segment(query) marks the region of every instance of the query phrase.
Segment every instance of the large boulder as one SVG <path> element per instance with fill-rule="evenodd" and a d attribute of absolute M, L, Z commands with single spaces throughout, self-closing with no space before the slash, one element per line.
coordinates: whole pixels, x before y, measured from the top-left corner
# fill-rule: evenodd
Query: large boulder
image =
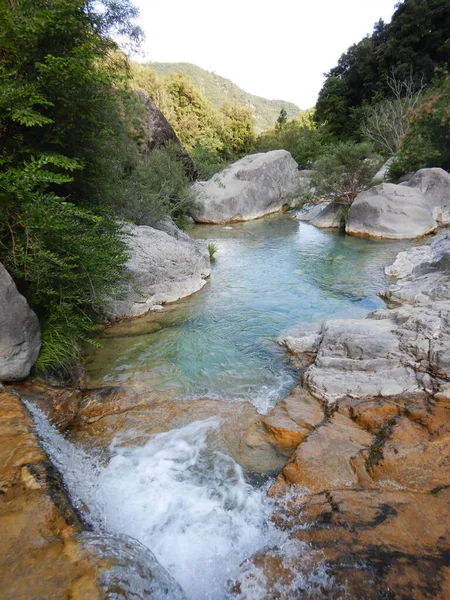
<path fill-rule="evenodd" d="M 301 176 L 296 163 L 288 151 L 282 150 L 275 150 L 265 153 L 261 153 L 247 156 L 234 163 L 221 172 L 215 175 L 208 182 L 199 182 L 194 185 L 194 191 L 197 197 L 197 206 L 194 210 L 193 217 L 196 222 L 219 224 L 251 220 L 295 206 L 299 191 L 304 184 L 304 180 Z"/>
<path fill-rule="evenodd" d="M 14 381 L 26 378 L 38 358 L 41 342 L 40 330 L 38 318 L 30 308 L 26 300 L 18 291 L 11 277 L 4 267 L 0 263 L 0 381 Z"/>
<path fill-rule="evenodd" d="M 420 190 L 430 206 L 434 217 L 440 225 L 446 225 L 450 224 L 450 176 L 447 172 L 440 168 L 427 168 L 417 171 L 409 181 L 404 185 Z"/>
<path fill-rule="evenodd" d="M 130 226 L 128 242 L 131 254 L 127 264 L 130 279 L 121 298 L 111 300 L 108 315 L 108 320 L 116 320 L 143 315 L 156 306 L 166 302 L 173 302 L 181 298 L 188 296 L 202 288 L 205 283 L 205 279 L 210 273 L 210 260 L 205 241 L 195 241 L 186 236 L 180 235 L 178 240 L 174 235 L 146 226 Z"/>
<path fill-rule="evenodd" d="M 388 183 L 383 183 L 359 194 L 350 208 L 347 219 L 346 232 L 352 235 L 375 238 L 404 239 L 416 239 L 436 230 L 437 223 L 434 217 L 429 203 L 420 191 L 410 187 Z"/>
<path fill-rule="evenodd" d="M 145 109 L 146 117 L 145 127 L 147 136 L 146 141 L 147 148 L 150 153 L 153 149 L 163 147 L 170 142 L 177 144 L 180 148 L 180 153 L 185 169 L 187 175 L 192 182 L 196 180 L 198 171 L 187 151 L 182 146 L 174 130 L 163 114 L 156 105 L 146 93 L 140 90 L 136 92 Z"/>

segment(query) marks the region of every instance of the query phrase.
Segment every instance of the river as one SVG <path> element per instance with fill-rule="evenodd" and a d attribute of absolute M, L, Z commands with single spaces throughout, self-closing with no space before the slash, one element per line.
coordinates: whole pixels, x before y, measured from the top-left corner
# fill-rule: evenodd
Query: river
<path fill-rule="evenodd" d="M 385 287 L 384 267 L 408 244 L 403 242 L 376 242 L 349 237 L 338 232 L 319 230 L 286 214 L 234 226 L 194 226 L 189 232 L 192 237 L 211 240 L 218 246 L 210 279 L 200 293 L 135 321 L 118 324 L 103 331 L 98 340 L 102 346 L 86 349 L 85 366 L 89 386 L 122 385 L 164 394 L 180 403 L 209 398 L 232 407 L 245 403 L 260 413 L 266 413 L 298 383 L 298 375 L 275 340 L 281 331 L 296 323 L 334 317 L 358 317 L 384 305 L 376 293 Z M 190 600 L 221 600 L 227 598 L 228 581 L 234 578 L 241 562 L 259 549 L 283 542 L 283 534 L 270 523 L 272 506 L 265 493 L 271 479 L 258 478 L 235 459 L 218 440 L 221 423 L 220 415 L 199 419 L 188 415 L 174 428 L 169 424 L 138 442 L 123 444 L 112 441 L 106 463 L 95 460 L 95 449 L 78 448 L 58 434 L 36 412 L 41 435 L 52 458 L 62 472 L 73 499 L 95 529 L 128 534 L 148 546 L 184 589 Z M 257 586 L 244 597 L 251 600 L 263 597 Z"/>

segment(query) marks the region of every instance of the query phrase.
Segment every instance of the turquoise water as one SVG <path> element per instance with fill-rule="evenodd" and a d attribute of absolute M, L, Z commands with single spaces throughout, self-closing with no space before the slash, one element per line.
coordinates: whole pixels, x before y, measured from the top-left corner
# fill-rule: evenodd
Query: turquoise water
<path fill-rule="evenodd" d="M 212 240 L 218 248 L 210 279 L 201 291 L 191 297 L 141 319 L 108 328 L 100 338 L 103 348 L 89 350 L 85 363 L 90 385 L 125 384 L 157 391 L 168 391 L 176 397 L 209 397 L 230 400 L 249 400 L 262 412 L 267 411 L 295 385 L 299 375 L 287 364 L 284 352 L 275 341 L 281 331 L 301 321 L 312 321 L 332 317 L 363 317 L 368 311 L 384 306 L 377 292 L 385 287 L 384 267 L 392 262 L 397 252 L 408 246 L 406 242 L 377 242 L 350 237 L 335 231 L 317 229 L 308 224 L 300 223 L 288 214 L 229 227 L 217 226 L 195 226 L 189 232 L 192 237 Z"/>

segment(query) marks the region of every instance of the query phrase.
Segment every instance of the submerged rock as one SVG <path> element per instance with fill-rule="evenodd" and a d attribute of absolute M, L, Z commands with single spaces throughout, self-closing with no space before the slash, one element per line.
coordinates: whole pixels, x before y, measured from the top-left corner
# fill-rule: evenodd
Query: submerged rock
<path fill-rule="evenodd" d="M 361 193 L 356 198 L 350 208 L 347 217 L 346 232 L 351 235 L 375 238 L 404 239 L 412 239 L 422 237 L 436 230 L 437 224 L 430 205 L 421 192 L 415 188 L 387 183 L 383 183 Z"/>
<path fill-rule="evenodd" d="M 127 264 L 130 279 L 121 299 L 111 299 L 107 317 L 111 321 L 144 315 L 154 307 L 166 302 L 173 302 L 181 298 L 188 296 L 201 289 L 205 283 L 205 279 L 210 273 L 210 259 L 206 244 L 202 241 L 195 241 L 184 235 L 175 237 L 172 229 L 170 234 L 147 226 L 129 226 L 130 235 L 127 239 L 131 254 Z"/>
<path fill-rule="evenodd" d="M 298 199 L 299 191 L 305 183 L 305 178 L 301 177 L 297 164 L 287 150 L 275 150 L 265 153 L 261 153 L 247 156 L 234 163 L 221 172 L 215 175 L 208 182 L 199 182 L 194 185 L 194 190 L 198 201 L 193 213 L 194 220 L 200 223 L 222 224 L 256 219 L 266 215 L 294 207 Z"/>
<path fill-rule="evenodd" d="M 4 267 L 0 263 L 0 381 L 15 381 L 24 379 L 28 376 L 38 357 L 41 345 L 41 338 L 38 318 L 30 308 L 26 300 L 18 291 L 11 277 Z"/>

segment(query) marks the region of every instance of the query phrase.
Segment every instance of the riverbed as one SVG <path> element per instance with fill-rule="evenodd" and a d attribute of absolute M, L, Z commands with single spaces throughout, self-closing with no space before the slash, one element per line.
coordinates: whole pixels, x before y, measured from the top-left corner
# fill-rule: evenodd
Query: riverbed
<path fill-rule="evenodd" d="M 197 294 L 139 319 L 109 327 L 97 337 L 101 347 L 87 348 L 84 363 L 89 387 L 118 385 L 161 395 L 162 402 L 188 403 L 190 409 L 174 428 L 170 418 L 149 435 L 129 436 L 126 444 L 113 439 L 105 462 L 95 459 L 95 448 L 81 448 L 64 439 L 41 419 L 40 429 L 50 455 L 62 472 L 74 501 L 95 529 L 128 534 L 150 548 L 193 600 L 220 600 L 228 597 L 228 581 L 233 580 L 242 561 L 263 547 L 283 543 L 283 534 L 269 521 L 273 507 L 265 495 L 271 477 L 258 477 L 257 468 L 248 469 L 237 453 L 228 450 L 221 437 L 225 421 L 213 406 L 224 406 L 229 415 L 247 405 L 252 414 L 267 413 L 298 384 L 299 374 L 290 364 L 276 340 L 280 332 L 297 323 L 336 317 L 360 317 L 384 305 L 376 293 L 385 287 L 384 267 L 393 261 L 396 254 L 408 246 L 408 242 L 376 242 L 350 237 L 336 231 L 317 229 L 286 214 L 232 226 L 194 226 L 189 232 L 192 237 L 205 239 L 217 245 L 210 281 Z M 202 418 L 197 418 L 196 403 L 212 401 Z M 262 597 L 257 587 L 244 596 L 250 600 Z"/>

